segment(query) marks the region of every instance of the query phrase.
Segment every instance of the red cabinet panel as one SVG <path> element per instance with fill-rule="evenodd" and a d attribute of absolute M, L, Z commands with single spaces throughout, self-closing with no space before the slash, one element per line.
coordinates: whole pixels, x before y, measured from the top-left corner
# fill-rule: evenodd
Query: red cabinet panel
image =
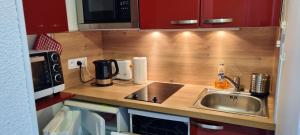
<path fill-rule="evenodd" d="M 140 0 L 140 25 L 142 29 L 165 29 L 188 28 L 196 28 L 200 26 L 204 28 L 229 27 L 251 27 L 274 26 L 278 26 L 279 22 L 281 5 L 281 0 Z M 225 23 L 220 23 L 217 21 L 224 21 L 219 19 L 228 19 L 226 21 L 230 21 Z M 191 24 L 173 24 L 176 23 L 193 23 Z M 194 20 L 194 22 L 184 21 L 181 20 Z M 200 20 L 199 23 L 194 23 L 198 20 Z"/>
<path fill-rule="evenodd" d="M 191 121 L 191 135 L 274 135 L 274 131 L 265 130 L 261 129 L 254 128 L 242 126 L 229 124 L 217 122 L 208 121 L 204 120 L 195 120 L 195 119 Z M 209 129 L 210 128 L 212 129 Z"/>
<path fill-rule="evenodd" d="M 24 11 L 25 19 L 27 34 L 35 34 L 50 33 L 68 31 L 67 17 L 66 10 L 66 5 L 65 0 L 23 0 Z"/>
<path fill-rule="evenodd" d="M 199 22 L 198 24 L 200 5 L 200 0 L 140 0 L 140 25 L 141 29 L 167 29 L 188 28 L 195 28 L 199 27 Z"/>
<path fill-rule="evenodd" d="M 38 111 L 53 105 L 64 101 L 72 98 L 75 97 L 75 94 L 68 93 L 62 92 L 58 93 L 57 93 L 53 95 L 42 98 L 35 101 L 36 105 L 36 111 Z"/>
<path fill-rule="evenodd" d="M 208 28 L 211 27 L 247 27 L 268 26 L 278 26 L 279 24 L 280 9 L 281 1 L 279 0 L 225 0 L 227 1 L 221 0 L 201 0 L 201 11 L 200 9 L 201 16 L 200 18 L 201 22 L 200 26 Z M 231 18 L 233 22 L 221 23 L 214 23 L 212 22 L 208 23 L 204 23 L 210 20 L 215 19 L 219 19 L 222 18 Z"/>

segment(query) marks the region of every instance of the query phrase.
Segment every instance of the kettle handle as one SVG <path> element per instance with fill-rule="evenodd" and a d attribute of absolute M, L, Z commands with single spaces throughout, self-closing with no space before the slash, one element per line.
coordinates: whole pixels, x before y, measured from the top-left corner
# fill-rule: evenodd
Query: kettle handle
<path fill-rule="evenodd" d="M 114 63 L 116 69 L 115 73 L 114 73 L 110 76 L 113 77 L 117 75 L 118 75 L 119 71 L 119 68 L 116 60 L 112 59 L 111 58 L 110 63 Z"/>

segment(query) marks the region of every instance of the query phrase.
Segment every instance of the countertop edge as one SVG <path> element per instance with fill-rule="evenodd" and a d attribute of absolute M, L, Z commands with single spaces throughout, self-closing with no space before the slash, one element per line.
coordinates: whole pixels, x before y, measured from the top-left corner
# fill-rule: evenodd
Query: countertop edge
<path fill-rule="evenodd" d="M 76 99 L 81 100 L 98 103 L 116 106 L 124 107 L 143 110 L 163 113 L 175 115 L 183 116 L 201 119 L 214 121 L 232 124 L 251 127 L 268 130 L 274 131 L 276 126 L 272 119 L 268 118 L 269 119 L 264 122 L 260 122 L 242 119 L 238 118 L 223 116 L 212 114 L 208 114 L 199 112 L 195 112 L 176 108 L 172 108 L 163 106 L 151 106 L 146 104 L 131 102 L 126 102 L 119 100 L 109 99 L 79 95 L 75 92 L 76 93 L 73 93 L 71 89 L 67 89 L 69 90 L 63 92 L 71 93 L 77 95 L 73 98 Z"/>

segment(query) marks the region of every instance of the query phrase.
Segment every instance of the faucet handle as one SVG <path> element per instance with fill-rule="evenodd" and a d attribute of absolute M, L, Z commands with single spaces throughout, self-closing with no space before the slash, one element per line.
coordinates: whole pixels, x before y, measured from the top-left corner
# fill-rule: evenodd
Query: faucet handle
<path fill-rule="evenodd" d="M 224 75 L 225 79 L 229 80 L 230 83 L 235 87 L 235 91 L 241 91 L 240 88 L 241 88 L 240 85 L 240 77 L 238 76 L 234 76 L 233 79 L 232 79 L 225 75 L 225 77 Z"/>
<path fill-rule="evenodd" d="M 242 85 L 241 87 L 240 81 L 240 77 L 239 76 L 235 76 L 234 75 L 233 80 L 238 86 L 238 88 L 236 88 L 236 91 L 244 91 L 244 87 Z"/>
<path fill-rule="evenodd" d="M 236 84 L 240 85 L 240 77 L 239 76 L 235 76 L 234 75 L 233 80 Z"/>

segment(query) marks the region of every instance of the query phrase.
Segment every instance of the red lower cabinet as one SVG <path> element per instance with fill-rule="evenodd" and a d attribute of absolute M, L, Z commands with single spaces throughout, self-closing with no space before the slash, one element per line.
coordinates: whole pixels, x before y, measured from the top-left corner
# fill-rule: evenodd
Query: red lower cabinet
<path fill-rule="evenodd" d="M 260 129 L 248 127 L 236 125 L 223 123 L 219 122 L 215 122 L 203 120 L 199 120 L 193 119 L 191 121 L 191 131 L 190 129 L 191 135 L 274 135 L 274 131 L 272 131 Z"/>

